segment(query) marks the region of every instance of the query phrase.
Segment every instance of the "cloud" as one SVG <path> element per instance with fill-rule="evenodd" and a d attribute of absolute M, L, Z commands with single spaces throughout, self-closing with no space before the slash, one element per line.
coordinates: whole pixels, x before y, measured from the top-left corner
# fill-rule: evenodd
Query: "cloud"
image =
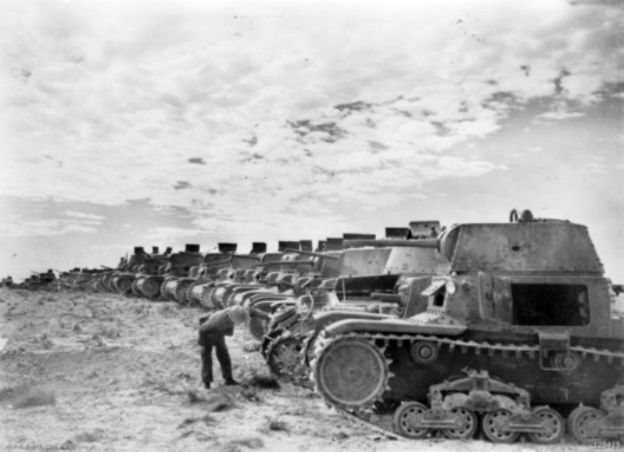
<path fill-rule="evenodd" d="M 64 212 L 65 215 L 72 218 L 76 218 L 84 222 L 95 223 L 100 224 L 105 218 L 104 216 L 68 210 Z"/>
<path fill-rule="evenodd" d="M 577 118 L 584 117 L 586 113 L 579 112 L 555 111 L 550 111 L 552 112 L 547 112 L 539 115 L 535 117 L 536 120 L 543 119 L 557 121 L 569 119 L 573 118 Z"/>
<path fill-rule="evenodd" d="M 11 237 L 15 238 L 19 237 L 38 236 L 59 236 L 72 233 L 95 233 L 99 231 L 98 225 L 91 220 L 63 218 L 39 219 L 33 219 L 27 220 L 13 216 L 3 217 L 0 221 L 0 230 L 5 237 Z"/>
<path fill-rule="evenodd" d="M 241 224 L 252 224 L 257 234 L 274 225 L 295 227 L 294 216 L 324 231 L 323 220 L 343 224 L 345 216 L 328 207 L 358 202 L 370 210 L 396 204 L 407 195 L 427 198 L 426 184 L 444 178 L 473 178 L 508 169 L 506 165 L 464 145 L 502 130 L 511 113 L 525 108 L 532 98 L 559 99 L 560 107 L 537 118 L 557 121 L 580 116 L 605 87 L 618 84 L 618 49 L 611 44 L 618 32 L 617 10 L 537 1 L 494 8 L 490 2 L 442 2 L 424 5 L 398 2 L 359 7 L 347 2 L 319 4 L 246 3 L 160 2 L 95 3 L 7 2 L 1 25 L 11 39 L 2 44 L 7 69 L 2 75 L 2 110 L 6 117 L 0 193 L 43 199 L 49 197 L 115 206 L 129 199 L 149 199 L 154 206 L 178 206 L 190 212 L 199 231 L 248 233 Z M 97 226 L 70 214 L 64 225 L 89 231 Z M 24 227 L 34 231 L 63 231 L 65 227 L 51 221 Z"/>

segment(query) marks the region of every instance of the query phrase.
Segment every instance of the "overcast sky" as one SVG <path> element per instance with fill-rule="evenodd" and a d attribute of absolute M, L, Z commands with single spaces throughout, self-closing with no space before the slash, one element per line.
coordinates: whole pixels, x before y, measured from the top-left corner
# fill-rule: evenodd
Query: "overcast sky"
<path fill-rule="evenodd" d="M 118 1 L 2 0 L 0 7 L 1 91 L 0 128 L 0 276 L 25 277 L 30 270 L 113 264 L 134 245 L 182 247 L 184 243 L 199 243 L 205 251 L 221 240 L 237 241 L 245 252 L 252 240 L 267 241 L 272 249 L 278 240 L 319 239 L 348 232 L 383 233 L 384 226 L 405 226 L 410 220 L 439 219 L 442 223 L 506 221 L 510 208 L 531 208 L 537 217 L 563 218 L 587 225 L 610 278 L 624 283 L 624 128 L 622 106 L 624 101 L 623 10 L 612 1 L 329 1 Z"/>

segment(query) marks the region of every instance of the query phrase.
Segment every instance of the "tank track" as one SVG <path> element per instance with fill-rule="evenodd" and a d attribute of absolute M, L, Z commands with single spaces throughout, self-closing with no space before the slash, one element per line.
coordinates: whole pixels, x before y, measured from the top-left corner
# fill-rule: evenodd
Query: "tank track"
<path fill-rule="evenodd" d="M 307 367 L 301 358 L 305 345 L 305 341 L 309 338 L 310 334 L 293 333 L 289 330 L 285 330 L 277 337 L 268 339 L 269 344 L 266 348 L 266 354 L 265 359 L 271 371 L 280 378 L 289 381 L 298 386 L 311 389 Z M 283 357 L 289 362 L 285 363 L 281 355 L 284 353 L 292 353 L 294 347 L 296 351 L 296 356 Z"/>
<path fill-rule="evenodd" d="M 329 342 L 341 337 L 356 337 L 372 341 L 380 340 L 385 342 L 384 346 L 391 341 L 407 342 L 424 341 L 435 342 L 438 346 L 447 345 L 450 351 L 454 351 L 457 347 L 464 354 L 471 350 L 477 355 L 484 352 L 491 356 L 500 353 L 503 357 L 514 356 L 518 358 L 525 354 L 532 358 L 538 356 L 540 352 L 539 346 L 506 344 L 485 342 L 468 341 L 428 335 L 413 335 L 405 334 L 401 335 L 389 334 L 350 333 L 345 335 L 334 336 L 328 339 L 322 332 L 319 336 L 315 348 L 315 358 L 325 346 Z M 614 352 L 607 350 L 601 350 L 594 348 L 575 346 L 570 346 L 568 350 L 577 352 L 584 359 L 590 356 L 597 362 L 601 358 L 606 358 L 608 363 L 612 363 L 615 360 L 620 360 L 620 364 L 624 366 L 624 352 Z"/>
<path fill-rule="evenodd" d="M 490 356 L 500 355 L 504 357 L 514 356 L 519 357 L 524 354 L 532 358 L 539 356 L 540 350 L 538 345 L 520 345 L 472 341 L 420 334 L 350 333 L 331 336 L 327 336 L 326 331 L 322 330 L 315 343 L 313 356 L 309 368 L 309 378 L 316 392 L 324 398 L 326 404 L 378 428 L 385 428 L 375 424 L 374 407 L 384 401 L 383 395 L 389 388 L 389 381 L 394 375 L 389 369 L 392 360 L 386 358 L 387 365 L 382 388 L 365 402 L 357 406 L 348 407 L 342 404 L 334 402 L 325 396 L 316 379 L 315 371 L 324 350 L 329 344 L 342 340 L 355 339 L 363 340 L 375 346 L 383 355 L 390 341 L 411 344 L 418 341 L 423 341 L 435 344 L 439 347 L 446 346 L 452 351 L 459 350 L 463 355 L 470 351 L 476 354 L 486 354 Z M 567 421 L 568 429 L 579 442 L 589 444 L 605 440 L 605 437 L 585 438 L 578 434 L 578 428 L 574 428 L 579 418 L 587 418 L 593 431 L 606 431 L 613 428 L 619 433 L 612 435 L 624 443 L 624 415 L 624 403 L 613 410 L 608 406 L 602 410 L 582 405 L 582 404 L 571 413 Z M 570 346 L 569 350 L 577 353 L 584 359 L 593 359 L 596 363 L 601 359 L 606 359 L 608 363 L 618 362 L 624 367 L 624 353 L 590 347 Z M 624 386 L 619 386 L 615 389 L 604 391 L 603 399 L 610 401 L 613 397 L 611 393 L 615 391 L 624 395 Z M 604 419 L 611 420 L 615 417 L 615 427 L 600 427 L 596 422 Z M 535 409 L 554 411 L 543 406 Z M 305 359 L 305 348 L 303 348 L 301 359 Z M 426 406 L 415 402 L 406 402 L 421 405 L 426 410 Z"/>

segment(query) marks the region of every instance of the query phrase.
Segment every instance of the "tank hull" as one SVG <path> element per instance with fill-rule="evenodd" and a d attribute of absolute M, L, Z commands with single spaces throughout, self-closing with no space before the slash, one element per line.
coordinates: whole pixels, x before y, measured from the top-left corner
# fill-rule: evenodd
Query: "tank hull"
<path fill-rule="evenodd" d="M 526 343 L 508 344 L 506 353 L 495 345 L 500 344 L 495 337 L 489 342 L 486 337 L 480 337 L 478 341 L 471 334 L 443 341 L 432 340 L 438 347 L 438 357 L 431 363 L 415 362 L 411 352 L 411 341 L 390 340 L 386 352 L 391 359 L 390 370 L 394 375 L 389 381 L 389 389 L 384 395 L 384 399 L 399 401 L 408 400 L 426 400 L 429 387 L 453 376 L 462 376 L 466 368 L 480 370 L 487 370 L 490 375 L 523 388 L 530 392 L 533 405 L 549 404 L 554 405 L 599 405 L 601 392 L 616 385 L 624 382 L 624 369 L 621 359 L 589 354 L 583 358 L 574 370 L 546 370 L 541 367 L 539 353 L 528 353 Z M 624 341 L 614 340 L 602 343 L 605 348 L 600 350 L 623 350 Z M 470 342 L 474 346 L 451 345 Z M 598 350 L 590 343 L 586 350 Z"/>

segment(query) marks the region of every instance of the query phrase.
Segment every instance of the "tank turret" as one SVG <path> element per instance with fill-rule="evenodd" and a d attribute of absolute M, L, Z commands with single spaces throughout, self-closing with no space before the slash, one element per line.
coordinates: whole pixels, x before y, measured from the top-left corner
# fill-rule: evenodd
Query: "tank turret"
<path fill-rule="evenodd" d="M 385 239 L 408 239 L 412 237 L 410 228 L 400 227 L 385 227 Z"/>
<path fill-rule="evenodd" d="M 300 245 L 299 249 L 302 251 L 313 251 L 313 244 L 312 240 L 300 240 Z"/>
<path fill-rule="evenodd" d="M 441 229 L 439 221 L 435 220 L 428 221 L 412 221 L 408 224 L 413 238 L 417 238 L 436 237 L 440 233 Z"/>
<path fill-rule="evenodd" d="M 235 253 L 237 250 L 237 243 L 221 242 L 218 245 L 219 252 L 224 253 Z"/>
<path fill-rule="evenodd" d="M 252 248 L 250 252 L 250 254 L 262 254 L 266 252 L 267 250 L 267 246 L 265 242 L 253 242 L 252 244 Z"/>
<path fill-rule="evenodd" d="M 325 241 L 325 251 L 332 251 L 339 250 L 343 248 L 343 238 L 328 237 Z"/>
<path fill-rule="evenodd" d="M 280 252 L 284 252 L 284 250 L 288 249 L 292 249 L 299 250 L 300 248 L 300 242 L 298 241 L 279 241 L 278 244 L 278 251 Z"/>

